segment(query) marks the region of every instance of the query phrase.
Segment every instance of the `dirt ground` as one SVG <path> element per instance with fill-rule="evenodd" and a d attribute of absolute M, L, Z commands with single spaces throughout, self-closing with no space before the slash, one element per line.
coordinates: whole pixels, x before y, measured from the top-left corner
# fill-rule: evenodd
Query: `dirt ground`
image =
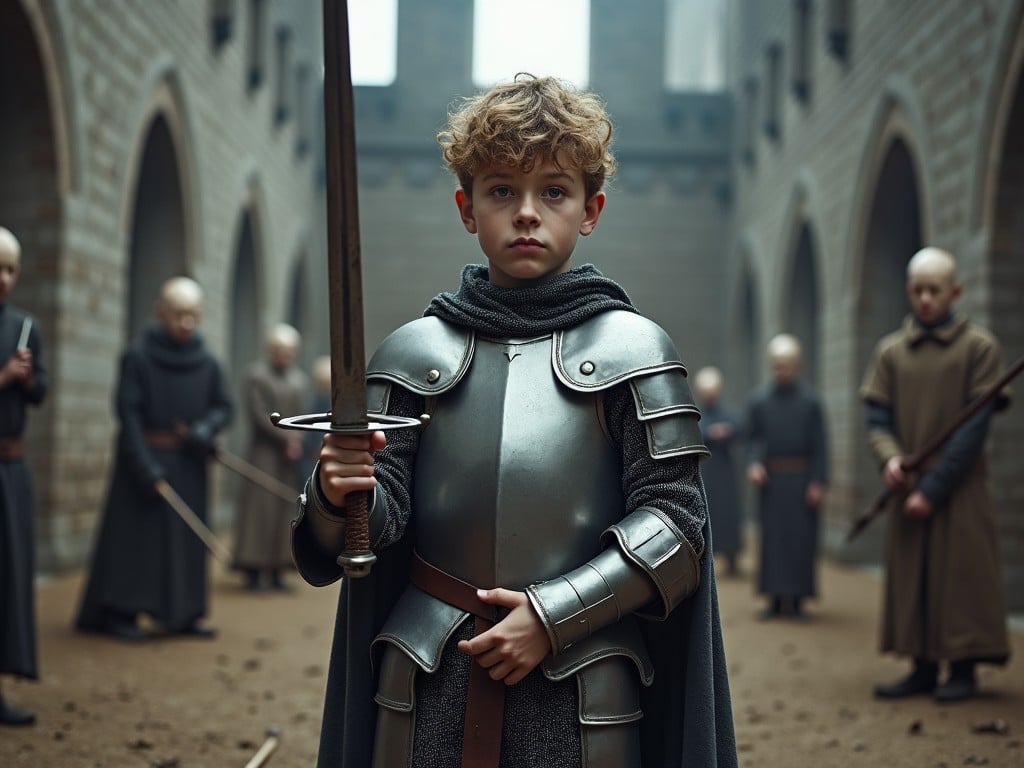
<path fill-rule="evenodd" d="M 338 586 L 315 590 L 292 577 L 293 593 L 252 594 L 242 590 L 235 575 L 213 568 L 210 622 L 221 631 L 215 640 L 169 639 L 134 645 L 76 633 L 70 628 L 81 584 L 81 573 L 43 583 L 38 590 L 41 681 L 33 683 L 4 680 L 4 692 L 12 702 L 36 710 L 39 722 L 30 728 L 0 728 L 0 766 L 46 768 L 242 768 L 263 744 L 268 726 L 280 728 L 281 743 L 267 764 L 271 768 L 310 768 L 314 763 Z M 902 702 L 878 702 L 869 695 L 872 683 L 901 675 L 905 666 L 874 652 L 879 580 L 874 573 L 822 563 L 820 599 L 809 605 L 810 622 L 757 621 L 761 603 L 752 592 L 749 560 L 743 563 L 745 577 L 720 579 L 719 588 L 741 766 L 745 768 L 879 768 L 951 768 L 963 765 L 1024 766 L 1024 632 L 1013 633 L 1015 661 L 1003 669 L 982 669 L 983 696 L 958 705 L 939 705 L 925 698 Z"/>

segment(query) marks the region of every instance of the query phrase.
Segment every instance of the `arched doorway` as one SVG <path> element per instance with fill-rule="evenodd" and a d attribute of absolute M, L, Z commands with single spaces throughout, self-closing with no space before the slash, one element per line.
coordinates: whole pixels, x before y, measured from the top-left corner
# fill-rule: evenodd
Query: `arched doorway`
<path fill-rule="evenodd" d="M 298 360 L 303 369 L 308 371 L 312 360 L 316 353 L 314 348 L 315 342 L 311 333 L 308 269 L 308 260 L 304 250 L 294 262 L 289 280 L 289 287 L 287 298 L 285 321 L 297 329 L 302 337 L 302 343 Z"/>
<path fill-rule="evenodd" d="M 901 139 L 895 139 L 886 152 L 872 195 L 860 262 L 862 267 L 857 305 L 858 349 L 858 370 L 863 371 L 867 365 L 876 342 L 885 334 L 896 329 L 908 311 L 905 290 L 905 270 L 910 257 L 923 246 L 919 185 L 912 156 L 906 143 Z"/>
<path fill-rule="evenodd" d="M 245 452 L 251 430 L 246 405 L 242 397 L 242 386 L 248 367 L 262 355 L 264 330 L 261 317 L 260 285 L 258 268 L 261 249 L 255 215 L 251 206 L 243 210 L 237 224 L 228 292 L 230 297 L 230 331 L 228 348 L 227 373 L 231 396 L 235 406 L 235 417 L 227 435 L 227 446 L 233 453 Z M 237 496 L 240 478 L 230 473 L 224 476 L 223 491 L 226 509 L 233 510 L 233 501 Z"/>
<path fill-rule="evenodd" d="M 870 362 L 875 346 L 881 337 L 898 328 L 909 310 L 905 295 L 906 267 L 912 255 L 922 247 L 924 241 L 920 187 L 913 156 L 904 138 L 894 138 L 885 151 L 874 185 L 870 188 L 862 247 L 856 309 L 856 376 L 862 376 Z M 868 449 L 863 409 L 857 397 L 852 432 L 853 445 L 860 447 L 853 451 L 853 482 L 849 490 L 851 504 L 858 513 L 868 508 L 881 489 L 881 482 Z M 882 548 L 884 525 L 877 522 L 843 550 L 842 557 L 855 561 L 877 561 Z M 855 391 L 859 384 L 857 380 L 851 388 Z"/>
<path fill-rule="evenodd" d="M 817 391 L 821 391 L 821 367 L 819 361 L 819 324 L 820 308 L 818 292 L 817 263 L 817 248 L 810 226 L 805 222 L 799 226 L 790 263 L 790 273 L 788 283 L 789 293 L 783 305 L 783 328 L 798 338 L 803 348 L 803 379 Z"/>
<path fill-rule="evenodd" d="M 57 356 L 56 309 L 64 212 L 58 163 L 70 159 L 59 153 L 56 128 L 42 50 L 34 28 L 18 2 L 0 2 L 0 126 L 0 225 L 12 231 L 21 244 L 21 277 L 11 297 L 12 304 L 31 313 L 38 322 L 43 344 L 43 363 L 52 367 Z M 28 454 L 37 487 L 38 543 L 37 569 L 50 572 L 59 558 L 53 540 L 53 515 L 58 506 L 54 479 L 61 475 L 53 446 L 53 393 L 40 410 L 29 415 L 27 430 Z"/>
<path fill-rule="evenodd" d="M 992 229 L 988 268 L 990 305 L 987 323 L 1003 345 L 1004 355 L 1008 365 L 1024 355 L 1024 330 L 1020 325 L 1021 308 L 1024 303 L 1024 43 L 1019 47 L 1017 80 L 1008 94 L 1009 106 L 1002 136 L 1002 150 L 996 165 L 992 213 Z M 1008 600 L 1011 608 L 1019 611 L 1024 605 L 1021 589 L 1024 584 L 1024 564 L 1020 555 L 1023 541 L 1016 520 L 1024 506 L 1024 481 L 1017 452 L 1024 435 L 1024 410 L 1021 406 L 1022 385 L 1019 378 L 1014 387 L 1016 404 L 993 420 L 991 447 L 991 484 L 1004 545 Z"/>
<path fill-rule="evenodd" d="M 750 391 L 759 384 L 761 368 L 760 341 L 758 320 L 759 316 L 756 281 L 748 265 L 742 275 L 739 286 L 736 319 L 733 329 L 733 341 L 727 381 L 728 399 L 738 407 L 742 408 Z"/>
<path fill-rule="evenodd" d="M 177 153 L 166 117 L 158 114 L 153 120 L 146 134 L 134 193 L 131 223 L 130 257 L 126 299 L 127 312 L 126 339 L 132 342 L 152 320 L 154 304 L 162 283 L 172 276 L 185 274 L 187 269 L 185 218 L 182 186 Z"/>

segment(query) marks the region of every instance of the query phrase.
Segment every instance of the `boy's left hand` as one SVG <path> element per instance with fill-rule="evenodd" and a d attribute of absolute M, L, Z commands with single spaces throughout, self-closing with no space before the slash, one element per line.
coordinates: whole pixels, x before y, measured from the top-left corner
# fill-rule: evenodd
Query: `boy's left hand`
<path fill-rule="evenodd" d="M 498 588 L 490 590 L 478 590 L 478 597 L 485 603 L 511 609 L 507 616 L 488 630 L 467 641 L 459 641 L 458 649 L 472 656 L 488 671 L 493 680 L 502 680 L 508 685 L 514 685 L 523 679 L 550 653 L 551 647 L 547 633 L 524 592 Z"/>

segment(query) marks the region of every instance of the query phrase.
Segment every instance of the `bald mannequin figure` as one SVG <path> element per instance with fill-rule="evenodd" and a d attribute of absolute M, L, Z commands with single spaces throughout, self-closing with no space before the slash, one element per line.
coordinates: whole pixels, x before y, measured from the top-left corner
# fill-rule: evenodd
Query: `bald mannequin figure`
<path fill-rule="evenodd" d="M 778 334 L 767 344 L 767 357 L 772 381 L 767 387 L 753 395 L 748 406 L 747 424 L 750 449 L 747 478 L 757 488 L 761 530 L 761 549 L 758 590 L 770 600 L 761 618 L 772 618 L 783 615 L 803 620 L 802 600 L 816 595 L 816 565 L 819 541 L 819 510 L 824 498 L 828 467 L 824 413 L 817 396 L 800 378 L 802 352 L 799 340 L 791 334 Z"/>
<path fill-rule="evenodd" d="M 722 403 L 724 378 L 719 368 L 708 366 L 698 370 L 694 377 L 694 393 L 701 410 L 700 430 L 711 455 L 703 464 L 701 472 L 705 487 L 711 524 L 714 555 L 725 558 L 725 572 L 733 577 L 739 573 L 737 557 L 742 547 L 741 510 L 734 453 L 741 436 L 740 416 L 735 410 Z"/>
<path fill-rule="evenodd" d="M 893 499 L 888 511 L 885 598 L 882 615 L 881 649 L 912 661 L 911 673 L 895 682 L 875 685 L 874 694 L 882 699 L 928 694 L 940 701 L 958 701 L 975 695 L 977 684 L 974 667 L 979 663 L 1004 664 L 1009 653 L 999 547 L 984 463 L 984 447 L 993 413 L 1008 404 L 1008 391 L 960 428 L 918 474 L 906 474 L 901 465 L 934 438 L 962 408 L 985 391 L 1004 373 L 1001 348 L 993 334 L 954 310 L 962 291 L 954 255 L 946 250 L 929 245 L 911 256 L 906 271 L 906 292 L 911 311 L 900 329 L 880 339 L 859 391 L 867 410 L 869 444 Z M 943 665 L 948 670 L 941 684 L 938 677 Z"/>
<path fill-rule="evenodd" d="M 0 675 L 12 675 L 26 679 L 37 679 L 34 591 L 35 503 L 29 466 L 24 459 L 26 448 L 24 438 L 28 406 L 40 405 L 47 393 L 47 374 L 40 363 L 42 344 L 37 322 L 28 314 L 10 305 L 10 297 L 18 281 L 21 269 L 21 246 L 11 230 L 0 227 L 0 362 L 0 474 L 0 553 Z M 0 693 L 0 725 L 27 725 L 35 721 L 35 713 L 9 705 Z"/>
<path fill-rule="evenodd" d="M 151 635 L 138 624 L 139 615 L 147 615 L 165 634 L 212 638 L 214 631 L 200 622 L 207 613 L 207 553 L 202 543 L 157 494 L 157 486 L 167 483 L 205 523 L 207 516 L 207 465 L 217 434 L 228 424 L 232 411 L 220 365 L 208 351 L 198 330 L 202 317 L 203 293 L 198 283 L 187 277 L 173 277 L 162 285 L 155 308 L 157 323 L 122 355 L 116 402 L 120 427 L 115 465 L 88 581 L 76 623 L 79 629 L 105 634 L 128 642 L 148 639 Z"/>
<path fill-rule="evenodd" d="M 299 332 L 289 324 L 279 323 L 270 328 L 265 340 L 265 359 L 254 362 L 247 371 L 242 390 L 244 413 L 250 424 L 250 441 L 246 452 L 248 461 L 261 470 L 295 487 L 297 498 L 301 487 L 299 463 L 303 455 L 302 432 L 276 428 L 267 417 L 271 412 L 300 413 L 304 411 L 309 397 L 308 376 L 294 365 L 302 341 Z M 294 509 L 293 505 L 247 482 L 240 487 L 235 516 L 235 567 L 246 575 L 245 588 L 256 591 L 289 589 L 282 577 L 283 572 L 292 568 L 289 531 Z"/>

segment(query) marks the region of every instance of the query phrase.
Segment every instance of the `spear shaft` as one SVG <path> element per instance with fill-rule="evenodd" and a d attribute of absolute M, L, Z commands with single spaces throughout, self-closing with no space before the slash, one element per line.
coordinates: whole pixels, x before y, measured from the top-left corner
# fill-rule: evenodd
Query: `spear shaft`
<path fill-rule="evenodd" d="M 945 429 L 928 443 L 924 448 L 901 463 L 901 467 L 906 474 L 918 471 L 927 460 L 944 447 L 953 434 L 999 394 L 1004 387 L 1024 369 L 1024 356 L 1015 362 L 989 389 L 969 403 L 949 424 Z M 878 496 L 870 509 L 857 518 L 847 535 L 846 542 L 850 542 L 866 528 L 885 508 L 893 493 L 887 489 Z"/>

